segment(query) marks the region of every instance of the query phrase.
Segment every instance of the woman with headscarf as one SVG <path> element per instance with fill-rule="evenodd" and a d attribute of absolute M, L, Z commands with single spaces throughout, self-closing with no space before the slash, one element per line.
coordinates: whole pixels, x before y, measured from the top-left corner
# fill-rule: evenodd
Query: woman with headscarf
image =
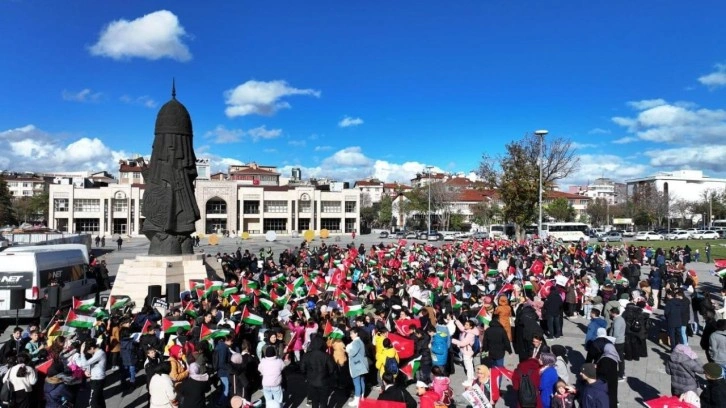
<path fill-rule="evenodd" d="M 179 388 L 179 394 L 182 396 L 181 401 L 180 408 L 206 408 L 206 393 L 210 390 L 209 377 L 207 374 L 200 374 L 200 367 L 196 362 L 189 365 L 189 376 L 181 382 L 181 386 Z"/>
<path fill-rule="evenodd" d="M 679 396 L 689 391 L 697 392 L 698 388 L 697 378 L 696 374 L 704 374 L 703 366 L 700 362 L 698 357 L 694 351 L 687 345 L 679 344 L 675 348 L 666 365 L 666 373 L 671 376 L 671 394 L 675 396 Z"/>
<path fill-rule="evenodd" d="M 618 364 L 620 363 L 620 359 L 614 345 L 608 342 L 604 347 L 603 352 L 596 364 L 597 368 L 597 377 L 607 384 L 609 399 L 609 404 L 610 408 L 617 408 L 618 402 Z"/>
<path fill-rule="evenodd" d="M 555 366 L 557 358 L 554 354 L 547 352 L 543 352 L 540 356 L 540 362 L 541 366 L 540 371 L 539 396 L 543 407 L 550 407 L 551 401 L 555 386 L 559 378 Z"/>
<path fill-rule="evenodd" d="M 169 361 L 160 363 L 156 368 L 156 372 L 152 376 L 149 384 L 150 408 L 175 408 L 178 406 L 177 401 L 177 396 L 174 388 L 174 384 L 170 376 L 171 369 L 171 365 Z"/>
<path fill-rule="evenodd" d="M 511 325 L 512 309 L 506 296 L 502 295 L 498 299 L 498 305 L 494 311 L 494 315 L 498 315 L 498 319 L 505 331 L 510 342 L 512 341 L 512 330 Z"/>
<path fill-rule="evenodd" d="M 487 402 L 489 402 L 494 406 L 497 402 L 492 400 L 492 395 L 491 374 L 490 370 L 487 366 L 482 364 L 476 367 L 476 377 L 472 383 L 471 387 L 478 387 L 483 393 L 487 399 Z"/>
<path fill-rule="evenodd" d="M 556 360 L 555 367 L 558 375 L 565 383 L 570 384 L 570 369 L 569 362 L 567 356 L 567 350 L 564 346 L 560 345 L 551 345 L 551 352 L 556 356 Z"/>
<path fill-rule="evenodd" d="M 188 368 L 184 359 L 184 355 L 182 347 L 178 345 L 175 345 L 169 348 L 169 355 L 170 371 L 169 375 L 171 379 L 175 385 L 181 382 L 189 376 Z"/>

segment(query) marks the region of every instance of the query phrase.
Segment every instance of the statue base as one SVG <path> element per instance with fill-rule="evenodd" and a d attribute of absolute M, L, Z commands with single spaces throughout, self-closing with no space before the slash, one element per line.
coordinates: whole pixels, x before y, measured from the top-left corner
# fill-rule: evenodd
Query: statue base
<path fill-rule="evenodd" d="M 133 309 L 134 313 L 140 311 L 148 294 L 148 288 L 152 285 L 161 285 L 163 295 L 166 291 L 166 283 L 179 283 L 181 292 L 188 290 L 188 280 L 193 279 L 204 279 L 208 277 L 203 254 L 194 254 L 192 255 L 172 255 L 158 256 L 140 255 L 133 259 L 127 259 L 119 267 L 110 296 L 128 296 L 135 304 Z"/>

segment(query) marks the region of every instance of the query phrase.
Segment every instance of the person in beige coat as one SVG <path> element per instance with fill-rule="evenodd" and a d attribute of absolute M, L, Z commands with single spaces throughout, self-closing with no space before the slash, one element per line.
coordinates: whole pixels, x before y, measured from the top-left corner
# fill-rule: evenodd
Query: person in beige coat
<path fill-rule="evenodd" d="M 511 321 L 512 313 L 512 309 L 506 296 L 502 295 L 498 297 L 498 305 L 495 310 L 493 315 L 498 315 L 499 321 L 507 334 L 507 335 L 511 343 L 512 339 Z"/>

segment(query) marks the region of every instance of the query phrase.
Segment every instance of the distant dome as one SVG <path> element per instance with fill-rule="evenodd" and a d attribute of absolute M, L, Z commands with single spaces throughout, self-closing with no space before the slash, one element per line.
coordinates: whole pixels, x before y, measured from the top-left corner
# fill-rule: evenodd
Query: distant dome
<path fill-rule="evenodd" d="M 176 99 L 175 87 L 173 84 L 172 93 L 172 99 L 161 107 L 156 119 L 155 130 L 154 134 L 175 134 L 193 136 L 191 117 L 185 106 Z"/>

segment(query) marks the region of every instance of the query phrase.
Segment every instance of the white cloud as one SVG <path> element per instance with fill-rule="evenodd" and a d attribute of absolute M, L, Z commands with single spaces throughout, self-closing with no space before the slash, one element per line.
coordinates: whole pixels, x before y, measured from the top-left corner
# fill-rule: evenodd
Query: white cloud
<path fill-rule="evenodd" d="M 639 106 L 640 110 L 636 117 L 612 117 L 613 122 L 625 128 L 638 139 L 652 142 L 675 143 L 718 143 L 726 139 L 726 110 L 718 109 L 695 108 L 697 105 L 686 102 L 679 102 L 675 104 L 670 104 L 662 100 L 649 100 L 636 103 L 630 102 L 631 106 Z"/>
<path fill-rule="evenodd" d="M 4 151 L 7 159 L 0 162 L 10 170 L 19 171 L 70 171 L 87 170 L 116 172 L 118 160 L 127 158 L 128 154 L 123 151 L 116 151 L 107 146 L 98 138 L 83 137 L 67 142 L 68 136 L 48 133 L 39 129 L 32 125 L 28 125 L 23 127 L 0 132 L 0 150 Z"/>
<path fill-rule="evenodd" d="M 77 102 L 99 102 L 103 94 L 100 92 L 93 92 L 90 88 L 86 88 L 78 92 L 73 92 L 65 90 L 62 91 L 62 96 L 63 100 Z"/>
<path fill-rule="evenodd" d="M 324 151 L 328 151 L 333 149 L 333 147 L 331 146 L 325 145 L 323 146 L 315 146 L 314 151 L 319 152 Z"/>
<path fill-rule="evenodd" d="M 659 98 L 657 99 L 650 99 L 646 100 L 634 101 L 627 102 L 627 105 L 637 110 L 643 110 L 652 108 L 663 105 L 667 103 L 665 100 Z"/>
<path fill-rule="evenodd" d="M 144 106 L 144 107 L 152 109 L 157 107 L 158 103 L 153 99 L 147 95 L 143 95 L 135 98 L 128 95 L 123 95 L 118 99 L 122 102 L 127 104 Z"/>
<path fill-rule="evenodd" d="M 280 173 L 287 174 L 294 166 L 302 169 L 304 178 L 314 177 L 323 178 L 329 178 L 341 181 L 354 181 L 370 177 L 374 177 L 387 182 L 397 181 L 408 184 L 416 174 L 425 170 L 427 164 L 416 162 L 393 163 L 383 160 L 377 160 L 366 156 L 359 146 L 351 146 L 340 150 L 321 161 L 319 166 L 311 167 L 296 165 L 286 165 L 280 169 Z M 434 172 L 445 172 L 440 167 L 433 167 Z"/>
<path fill-rule="evenodd" d="M 627 144 L 632 143 L 638 141 L 638 138 L 636 137 L 628 137 L 626 136 L 612 141 L 612 143 L 617 144 Z"/>
<path fill-rule="evenodd" d="M 254 142 L 257 142 L 262 139 L 273 139 L 279 137 L 282 133 L 281 129 L 268 129 L 263 125 L 246 131 L 242 129 L 228 129 L 222 125 L 218 125 L 215 129 L 205 133 L 204 138 L 214 138 L 213 142 L 219 144 L 233 143 L 240 142 L 243 138 L 247 137 Z"/>
<path fill-rule="evenodd" d="M 184 28 L 180 24 L 176 15 L 166 10 L 160 10 L 130 21 L 122 19 L 111 22 L 101 32 L 97 43 L 90 47 L 90 54 L 98 56 L 103 56 L 118 60 L 134 58 L 142 58 L 153 60 L 168 58 L 183 62 L 191 60 L 192 56 L 186 44 L 182 41 L 187 35 Z"/>
<path fill-rule="evenodd" d="M 681 168 L 686 167 L 698 169 L 710 170 L 716 172 L 722 172 L 726 171 L 726 163 L 723 159 L 726 155 L 726 145 L 713 145 L 706 148 L 699 146 L 686 146 L 669 149 L 657 149 L 646 151 L 645 155 L 650 157 L 650 164 L 655 167 L 676 168 Z"/>
<path fill-rule="evenodd" d="M 301 89 L 292 87 L 282 80 L 277 80 L 268 82 L 251 80 L 224 92 L 226 106 L 225 113 L 230 118 L 255 114 L 260 115 L 274 115 L 278 110 L 290 108 L 290 104 L 281 98 L 294 95 L 304 95 L 320 97 L 320 91 L 312 89 Z"/>
<path fill-rule="evenodd" d="M 306 145 L 307 144 L 305 140 L 290 140 L 286 143 L 289 145 L 295 147 L 305 147 Z"/>
<path fill-rule="evenodd" d="M 588 131 L 588 134 L 594 135 L 601 134 L 610 134 L 611 132 L 610 130 L 599 128 L 595 128 Z"/>
<path fill-rule="evenodd" d="M 282 129 L 266 129 L 265 125 L 259 127 L 248 130 L 247 133 L 252 139 L 255 143 L 256 142 L 261 139 L 273 139 L 279 137 L 282 133 Z"/>
<path fill-rule="evenodd" d="M 364 122 L 361 118 L 357 117 L 353 118 L 354 117 L 345 116 L 338 124 L 338 126 L 344 128 L 349 127 L 353 127 L 358 126 L 363 124 Z"/>
<path fill-rule="evenodd" d="M 571 145 L 572 149 L 576 150 L 583 149 L 593 148 L 599 146 L 596 144 L 590 143 L 586 143 L 572 142 Z"/>
<path fill-rule="evenodd" d="M 567 179 L 561 181 L 560 184 L 564 186 L 571 185 L 585 185 L 589 182 L 601 177 L 605 177 L 619 181 L 645 175 L 649 169 L 647 165 L 631 162 L 620 156 L 603 154 L 583 154 L 579 156 L 580 167 L 577 172 Z"/>
<path fill-rule="evenodd" d="M 715 64 L 715 71 L 709 74 L 699 77 L 698 80 L 701 84 L 705 85 L 711 88 L 715 88 L 719 87 L 726 86 L 726 64 Z"/>

